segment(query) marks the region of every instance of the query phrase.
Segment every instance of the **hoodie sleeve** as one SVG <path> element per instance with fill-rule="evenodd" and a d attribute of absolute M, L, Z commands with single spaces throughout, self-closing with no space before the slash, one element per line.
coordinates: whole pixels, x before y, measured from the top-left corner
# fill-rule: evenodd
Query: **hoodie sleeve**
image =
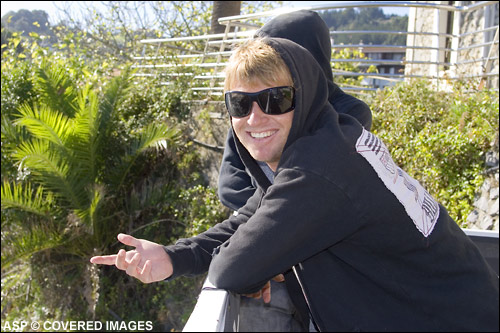
<path fill-rule="evenodd" d="M 227 207 L 236 211 L 245 205 L 246 201 L 255 193 L 255 188 L 251 182 L 251 178 L 245 169 L 245 167 L 238 154 L 233 136 L 232 130 L 230 128 L 226 140 L 225 148 L 219 174 L 218 183 L 218 195 L 221 202 Z"/>
<path fill-rule="evenodd" d="M 308 171 L 289 169 L 278 172 L 275 184 L 269 188 L 259 208 L 251 218 L 234 233 L 235 234 L 217 249 L 209 269 L 209 280 L 219 288 L 226 289 L 239 293 L 252 293 L 258 291 L 264 283 L 276 275 L 330 247 L 355 231 L 362 222 L 348 197 L 336 186 L 324 178 Z"/>
<path fill-rule="evenodd" d="M 173 275 L 167 279 L 170 280 L 182 275 L 190 276 L 206 273 L 212 260 L 212 256 L 218 247 L 229 239 L 241 225 L 245 223 L 251 215 L 253 215 L 262 195 L 261 191 L 257 190 L 244 207 L 239 210 L 237 216 L 232 216 L 227 220 L 216 225 L 200 235 L 186 239 L 179 239 L 174 245 L 164 246 L 164 249 L 170 257 L 173 265 Z"/>

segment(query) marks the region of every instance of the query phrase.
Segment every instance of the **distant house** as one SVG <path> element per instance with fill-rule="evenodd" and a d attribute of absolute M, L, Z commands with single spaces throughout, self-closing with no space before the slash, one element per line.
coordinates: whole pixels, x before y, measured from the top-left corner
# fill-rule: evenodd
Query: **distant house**
<path fill-rule="evenodd" d="M 398 82 L 404 80 L 404 73 L 405 67 L 403 62 L 405 57 L 405 49 L 390 47 L 379 46 L 373 47 L 368 46 L 366 47 L 360 47 L 359 50 L 364 53 L 366 57 L 372 61 L 368 64 L 363 64 L 358 67 L 363 68 L 367 68 L 371 65 L 373 65 L 377 68 L 378 78 L 366 76 L 361 84 L 375 88 L 382 88 L 386 86 L 393 86 Z"/>

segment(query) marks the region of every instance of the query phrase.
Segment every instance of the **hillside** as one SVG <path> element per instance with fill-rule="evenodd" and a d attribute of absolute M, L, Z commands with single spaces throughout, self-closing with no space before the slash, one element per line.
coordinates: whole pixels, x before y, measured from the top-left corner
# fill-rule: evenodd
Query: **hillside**
<path fill-rule="evenodd" d="M 361 31 L 359 30 L 374 31 L 378 30 L 387 31 L 407 31 L 408 20 L 408 16 L 385 15 L 380 8 L 366 8 L 356 9 L 351 8 L 343 10 L 331 10 L 319 12 L 320 16 L 324 19 L 331 31 Z M 334 44 L 358 44 L 362 41 L 364 44 L 387 45 L 406 45 L 406 35 L 370 34 L 356 34 L 334 35 Z"/>

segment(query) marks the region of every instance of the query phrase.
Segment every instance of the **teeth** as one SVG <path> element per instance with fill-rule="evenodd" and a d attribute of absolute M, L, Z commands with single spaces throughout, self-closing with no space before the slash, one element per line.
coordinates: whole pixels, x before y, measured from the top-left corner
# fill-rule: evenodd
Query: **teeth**
<path fill-rule="evenodd" d="M 267 132 L 261 132 L 259 133 L 255 132 L 251 132 L 250 135 L 254 138 L 263 138 L 268 137 L 275 133 L 275 131 L 269 131 Z"/>

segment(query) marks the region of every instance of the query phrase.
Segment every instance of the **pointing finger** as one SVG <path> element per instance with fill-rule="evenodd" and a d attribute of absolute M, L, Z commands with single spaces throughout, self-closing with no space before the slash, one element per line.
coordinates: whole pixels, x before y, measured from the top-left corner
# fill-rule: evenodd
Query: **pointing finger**
<path fill-rule="evenodd" d="M 94 264 L 113 265 L 116 263 L 116 259 L 117 255 L 107 255 L 105 256 L 95 256 L 90 259 L 90 262 Z"/>

